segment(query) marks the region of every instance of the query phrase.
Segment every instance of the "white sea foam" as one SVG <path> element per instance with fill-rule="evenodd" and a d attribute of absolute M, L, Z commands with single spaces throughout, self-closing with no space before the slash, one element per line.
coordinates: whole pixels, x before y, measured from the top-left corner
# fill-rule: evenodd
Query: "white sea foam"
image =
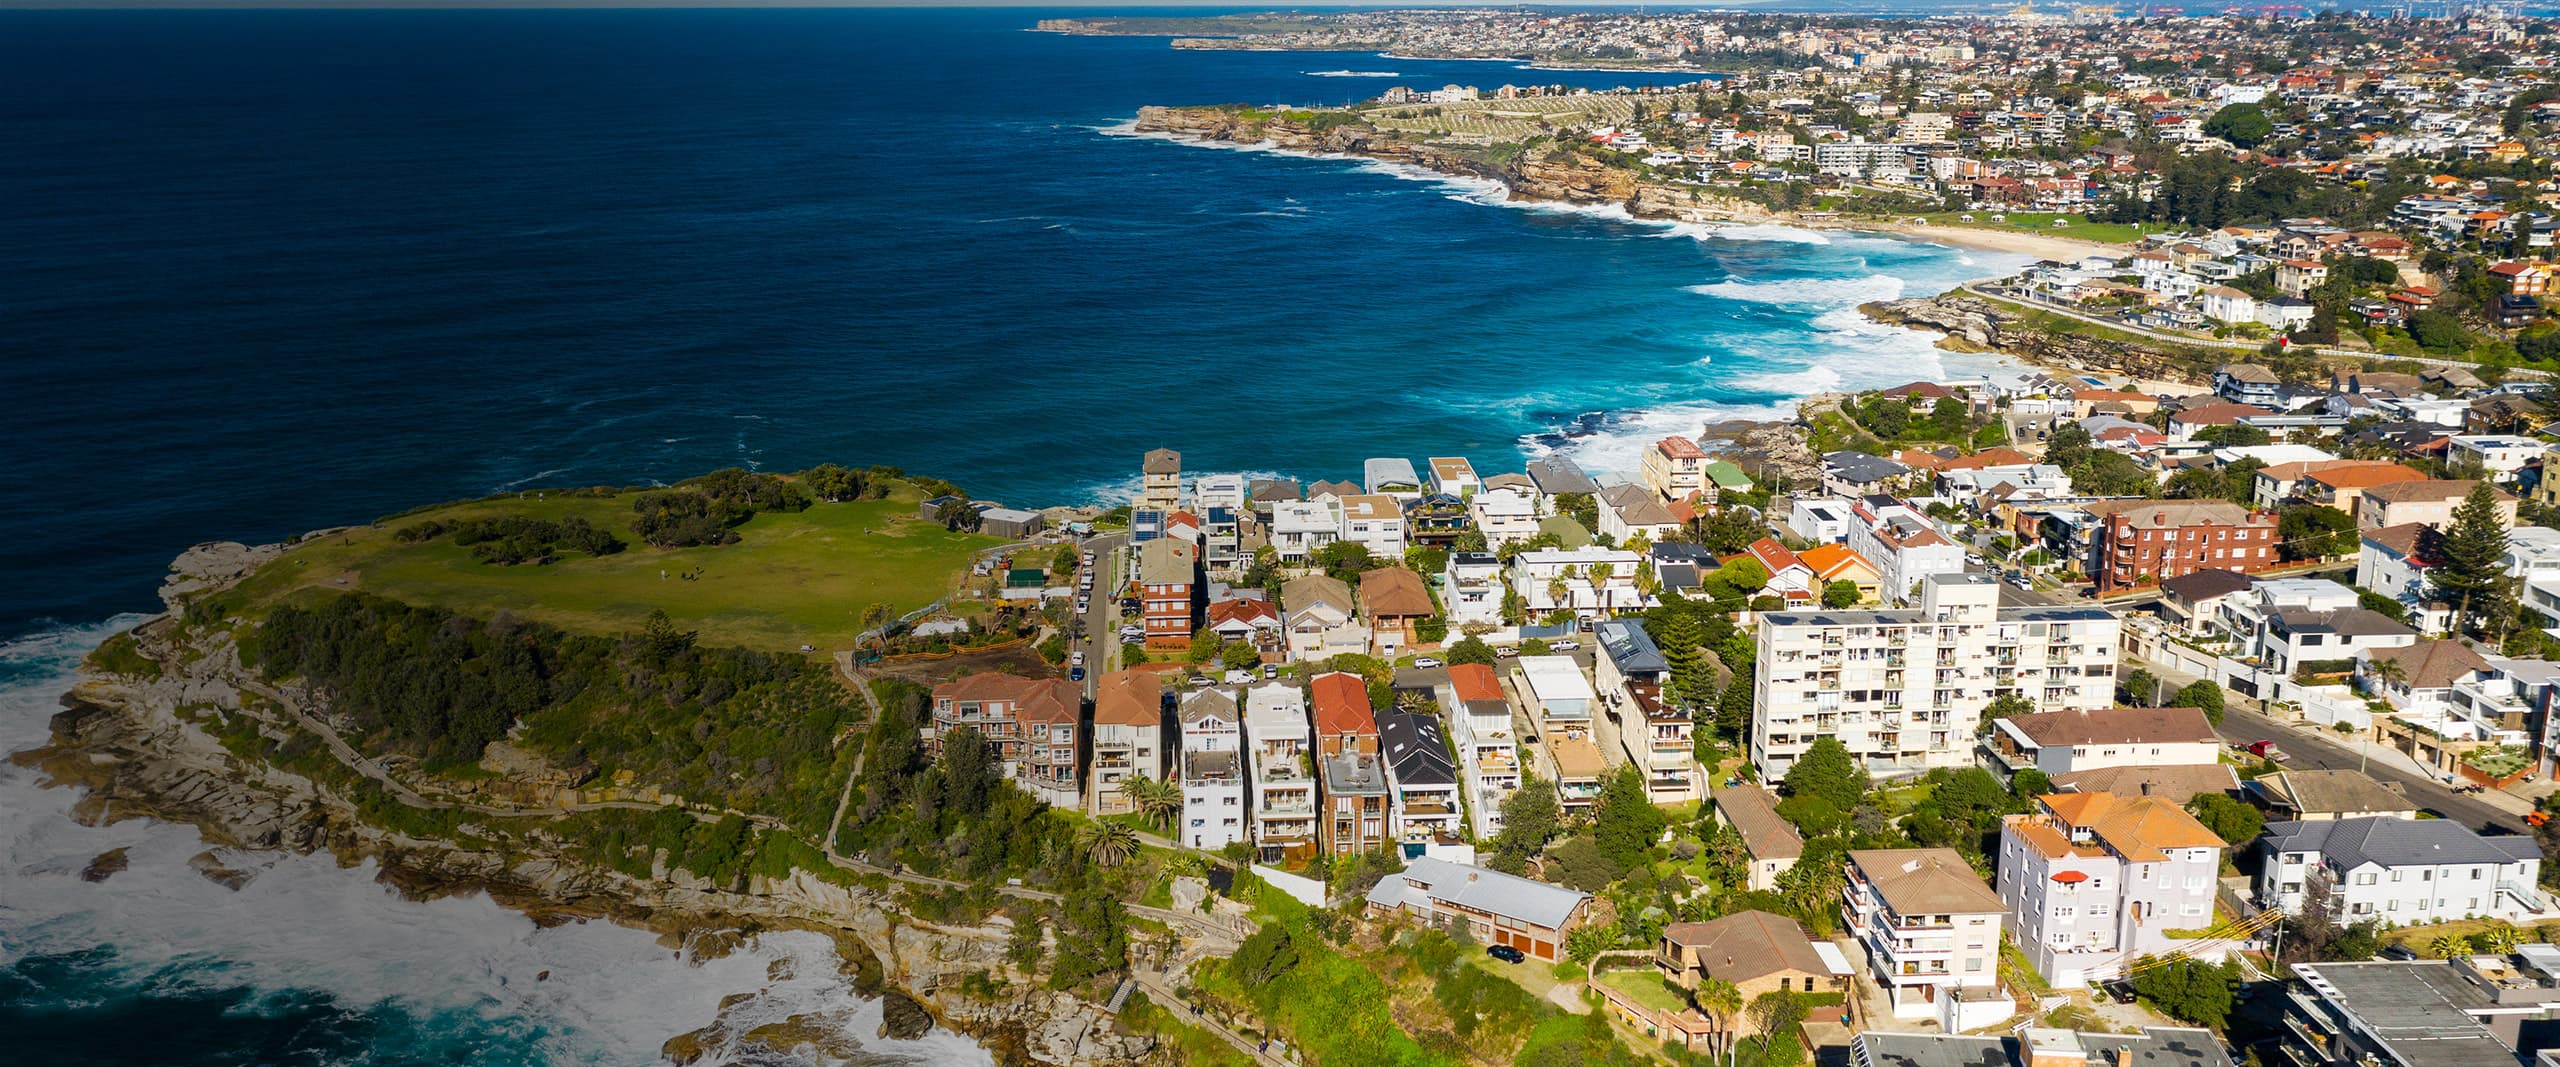
<path fill-rule="evenodd" d="M 408 903 L 377 882 L 373 863 L 342 870 L 329 856 L 250 852 L 226 856 L 227 862 L 256 876 L 236 892 L 194 873 L 188 859 L 206 847 L 189 827 L 139 820 L 88 828 L 70 819 L 73 790 L 40 788 L 37 771 L 0 762 L 0 962 L 112 945 L 119 964 L 156 980 L 324 992 L 352 1011 L 392 1004 L 412 1013 L 466 1012 L 487 1019 L 502 1033 L 524 1035 L 519 1063 L 652 1064 L 667 1037 L 711 1023 L 725 995 L 756 992 L 733 1016 L 752 1026 L 804 1012 L 848 1012 L 843 1031 L 880 1063 L 992 1064 L 992 1056 L 958 1035 L 938 1031 L 915 1043 L 878 1039 L 879 1007 L 853 998 L 826 938 L 804 933 L 764 935 L 750 948 L 719 960 L 679 961 L 650 934 L 597 921 L 541 928 L 481 895 Z M 138 619 L 128 615 L 102 624 L 56 629 L 0 646 L 0 752 L 44 743 L 48 721 L 83 652 Z M 130 867 L 95 885 L 76 877 L 92 856 L 125 847 Z M 710 1062 L 732 1062 L 742 1049 L 712 1050 Z M 769 978 L 768 968 L 787 959 L 788 978 Z"/>
<path fill-rule="evenodd" d="M 1712 239 L 1736 242 L 1768 242 L 1825 245 L 1834 243 L 1834 235 L 1823 232 L 1779 225 L 1739 225 L 1708 227 L 1705 236 Z"/>
<path fill-rule="evenodd" d="M 1389 78 L 1402 76 L 1398 71 L 1387 71 L 1330 70 L 1332 71 L 1303 71 L 1303 75 L 1313 77 L 1338 78 Z"/>
<path fill-rule="evenodd" d="M 1085 484 L 1071 491 L 1070 497 L 1085 504 L 1107 508 L 1130 504 L 1142 487 L 1143 475 L 1133 474 L 1123 478 L 1105 479 Z M 1199 477 L 1206 474 L 1234 474 L 1248 481 L 1270 479 L 1306 481 L 1300 475 L 1268 470 L 1232 471 L 1184 471 L 1184 488 L 1187 493 Z M 1333 475 L 1329 477 L 1356 477 L 1357 471 L 1347 475 Z"/>
<path fill-rule="evenodd" d="M 1689 292 L 1730 300 L 1776 305 L 1822 307 L 1853 306 L 1865 302 L 1899 299 L 1905 285 L 1902 278 L 1879 273 L 1858 277 L 1834 278 L 1795 278 L 1758 281 L 1735 279 L 1686 287 Z"/>

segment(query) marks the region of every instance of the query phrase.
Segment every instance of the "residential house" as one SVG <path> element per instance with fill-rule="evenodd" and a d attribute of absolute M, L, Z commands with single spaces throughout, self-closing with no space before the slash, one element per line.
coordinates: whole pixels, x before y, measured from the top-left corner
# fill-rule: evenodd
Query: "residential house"
<path fill-rule="evenodd" d="M 1632 551 L 1595 547 L 1571 549 L 1535 549 L 1516 554 L 1510 566 L 1511 585 L 1532 618 L 1562 610 L 1586 621 L 1644 609 L 1648 599 L 1637 587 L 1635 579 L 1642 558 Z"/>
<path fill-rule="evenodd" d="M 1514 661 L 1515 680 L 1555 770 L 1556 788 L 1567 813 L 1587 813 L 1596 803 L 1610 763 L 1597 741 L 1598 696 L 1578 665 L 1569 655 L 1523 656 Z"/>
<path fill-rule="evenodd" d="M 1164 778 L 1164 693 L 1159 676 L 1151 672 L 1124 670 L 1103 674 L 1096 685 L 1092 755 L 1086 810 L 1095 814 L 1119 814 L 1135 810 L 1121 786 L 1130 777 Z"/>
<path fill-rule="evenodd" d="M 1378 716 L 1381 744 L 1391 789 L 1389 808 L 1395 823 L 1390 829 L 1408 859 L 1422 854 L 1426 846 L 1435 843 L 1454 843 L 1462 839 L 1464 812 L 1460 797 L 1460 781 L 1441 719 L 1423 712 L 1391 707 Z"/>
<path fill-rule="evenodd" d="M 2199 294 L 2198 311 L 2208 319 L 2227 324 L 2251 323 L 2257 321 L 2257 301 L 2248 293 L 2231 287 L 2216 285 L 2201 290 Z"/>
<path fill-rule="evenodd" d="M 1671 674 L 1668 662 L 1640 623 L 1630 620 L 1605 620 L 1595 625 L 1594 673 L 1604 710 L 1597 724 L 1599 745 L 1620 750 L 1645 776 L 1648 793 L 1657 804 L 1693 801 L 1699 798 L 1692 715 L 1671 705 L 1662 691 Z"/>
<path fill-rule="evenodd" d="M 2325 263 L 2307 259 L 2292 259 L 2279 262 L 2276 267 L 2275 284 L 2280 291 L 2289 296 L 2303 297 L 2326 281 L 2329 268 Z"/>
<path fill-rule="evenodd" d="M 1755 783 L 1742 783 L 1714 790 L 1711 798 L 1715 818 L 1739 834 L 1746 856 L 1746 886 L 1753 891 L 1775 891 L 1778 878 L 1792 868 L 1802 855 L 1804 842 L 1794 827 L 1774 811 L 1775 798 L 1767 789 Z"/>
<path fill-rule="evenodd" d="M 2264 808 L 2271 819 L 2279 821 L 2309 822 L 2361 818 L 2417 818 L 2417 806 L 2398 790 L 2355 770 L 2286 769 L 2258 776 L 2247 783 L 2248 798 Z"/>
<path fill-rule="evenodd" d="M 1359 594 L 1362 609 L 1372 628 L 1376 654 L 1390 661 L 1414 643 L 1416 625 L 1437 613 L 1419 574 L 1400 566 L 1389 566 L 1362 572 Z"/>
<path fill-rule="evenodd" d="M 2168 418 L 2168 432 L 2170 440 L 2183 442 L 2193 439 L 2198 432 L 2209 427 L 2239 425 L 2243 419 L 2267 416 L 2275 413 L 2269 409 L 2252 405 L 2232 403 L 2209 403 L 2196 406 L 2181 408 Z"/>
<path fill-rule="evenodd" d="M 1639 533 L 1649 541 L 1667 539 L 1682 528 L 1683 523 L 1649 487 L 1637 485 L 1621 485 L 1602 488 L 1596 499 L 1598 534 L 1622 545 Z"/>
<path fill-rule="evenodd" d="M 1005 775 L 1036 797 L 1054 805 L 1080 808 L 1083 800 L 1079 758 L 1082 697 L 1077 685 L 1060 678 L 1031 679 L 991 671 L 963 676 L 935 687 L 931 695 L 933 725 L 927 748 L 938 757 L 943 741 L 962 726 L 977 730 L 1001 760 Z"/>
<path fill-rule="evenodd" d="M 1641 486 L 1650 491 L 1657 503 L 1684 502 L 1703 496 L 1705 502 L 1714 503 L 1716 491 L 1705 475 L 1706 455 L 1695 442 L 1686 437 L 1670 436 L 1658 441 L 1643 453 L 1640 463 Z"/>
<path fill-rule="evenodd" d="M 1843 910 L 1847 935 L 1865 950 L 1871 979 L 1886 992 L 1894 1018 L 1929 1017 L 1942 991 L 1996 987 L 2005 904 L 1953 848 L 1850 851 Z"/>
<path fill-rule="evenodd" d="M 1600 487 L 1588 475 L 1563 456 L 1549 456 L 1529 462 L 1526 467 L 1527 476 L 1535 485 L 1542 498 L 1550 503 L 1546 510 L 1550 514 L 1554 513 L 1551 504 L 1555 497 L 1565 495 L 1595 495 Z"/>
<path fill-rule="evenodd" d="M 1315 721 L 1316 761 L 1321 777 L 1319 844 L 1328 855 L 1363 854 L 1386 846 L 1392 835 L 1391 790 L 1381 752 L 1380 733 L 1364 679 L 1355 674 L 1335 672 L 1317 676 L 1309 685 Z"/>
<path fill-rule="evenodd" d="M 2234 363 L 2216 369 L 2212 384 L 2213 393 L 2232 404 L 2271 408 L 2280 404 L 2281 384 L 2276 375 L 2265 366 L 2252 363 Z M 2287 290 L 2292 295 L 2300 296 L 2299 292 Z"/>
<path fill-rule="evenodd" d="M 1318 574 L 1291 579 L 1281 587 L 1288 653 L 1293 662 L 1320 662 L 1342 653 L 1366 654 L 1371 646 L 1371 628 L 1355 615 L 1356 602 L 1348 585 L 1327 575 Z"/>
<path fill-rule="evenodd" d="M 1800 539 L 1813 543 L 1836 543 L 1846 540 L 1853 518 L 1851 501 L 1799 496 L 1792 501 L 1785 527 Z"/>
<path fill-rule="evenodd" d="M 1478 867 L 1426 857 L 1415 860 L 1401 872 L 1384 877 L 1368 894 L 1365 902 L 1372 916 L 1401 916 L 1432 927 L 1451 928 L 1464 927 L 1476 943 L 1517 948 L 1529 957 L 1551 963 L 1563 958 L 1565 936 L 1588 917 L 1591 895 Z"/>
<path fill-rule="evenodd" d="M 1429 457 L 1426 462 L 1430 472 L 1430 492 L 1467 500 L 1484 488 L 1470 461 L 1462 457 Z"/>
<path fill-rule="evenodd" d="M 1342 525 L 1339 539 L 1364 545 L 1372 558 L 1390 562 L 1403 560 L 1408 543 L 1408 522 L 1400 498 L 1385 494 L 1360 494 L 1341 499 Z"/>
<path fill-rule="evenodd" d="M 1147 629 L 1147 647 L 1168 651 L 1175 647 L 1190 647 L 1190 635 L 1201 627 L 1201 603 L 1205 589 L 1201 585 L 1201 546 L 1172 537 L 1158 537 L 1137 547 L 1137 582 L 1139 586 L 1139 620 Z"/>
<path fill-rule="evenodd" d="M 1826 590 L 1834 583 L 1847 581 L 1857 589 L 1857 603 L 1874 603 L 1880 601 L 1882 582 L 1880 571 L 1853 550 L 1842 544 L 1824 543 L 1795 554 L 1797 560 L 1812 571 L 1816 590 Z"/>
<path fill-rule="evenodd" d="M 2046 711 L 2113 707 L 2116 654 L 2122 623 L 2103 608 L 2066 606 L 2001 608 L 1999 583 L 1986 574 L 1937 574 L 1922 584 L 1922 605 L 1907 610 L 1768 613 L 1760 617 L 1750 756 L 1764 778 L 1776 779 L 1819 737 L 1834 736 L 1872 771 L 1970 766 L 1981 709 L 1998 695 L 2018 695 Z"/>
<path fill-rule="evenodd" d="M 1536 503 L 1529 495 L 1505 488 L 1489 488 L 1474 495 L 1469 504 L 1471 520 L 1485 538 L 1488 550 L 1497 550 L 1504 545 L 1533 538 L 1538 534 L 1539 513 Z"/>
<path fill-rule="evenodd" d="M 2477 484 L 2474 480 L 2430 480 L 2400 482 L 2367 489 L 2358 503 L 2357 517 L 2359 528 L 2369 530 L 2415 522 L 2440 530 L 2450 525 L 2452 514 Z M 2498 490 L 2495 494 L 2502 522 L 2509 527 L 2516 525 L 2517 497 Z"/>
<path fill-rule="evenodd" d="M 1443 607 L 1452 630 L 1474 624 L 1499 627 L 1504 621 L 1502 608 L 1506 586 L 1503 577 L 1504 568 L 1498 557 L 1491 553 L 1450 552 L 1441 583 Z"/>
<path fill-rule="evenodd" d="M 1746 548 L 1745 555 L 1758 563 L 1770 577 L 1759 595 L 1778 596 L 1789 605 L 1799 607 L 1817 603 L 1820 597 L 1820 588 L 1812 568 L 1804 564 L 1795 554 L 1773 538 L 1763 537 Z"/>
<path fill-rule="evenodd" d="M 1829 496 L 1858 498 L 1886 491 L 1911 472 L 1903 463 L 1861 452 L 1839 451 L 1823 455 L 1822 489 Z"/>
<path fill-rule="evenodd" d="M 1871 497 L 1854 502 L 1845 544 L 1879 571 L 1880 600 L 1887 604 L 1907 603 L 1924 580 L 1934 576 L 1963 573 L 1965 549 L 1941 533 L 1923 512 L 1890 497 Z"/>
<path fill-rule="evenodd" d="M 2069 987 L 2124 975 L 2133 959 L 2150 954 L 2220 955 L 2185 936 L 2214 926 L 2214 899 L 2225 843 L 2173 801 L 2162 797 L 2119 797 L 2109 793 L 2051 794 L 2036 799 L 2037 811 L 2004 817 L 1997 860 L 1997 891 L 2015 925 L 2014 937 L 2039 972 L 2057 986 Z"/>
<path fill-rule="evenodd" d="M 2351 465 L 2324 465 L 2306 474 L 2303 480 L 2303 495 L 2308 503 L 2334 508 L 2350 516 L 2357 515 L 2364 492 L 2377 487 L 2427 479 L 2423 473 L 2403 465 L 2391 463 L 2355 463 Z"/>
<path fill-rule="evenodd" d="M 1193 499 L 1202 530 L 1203 567 L 1211 573 L 1232 576 L 1252 562 L 1243 551 L 1243 534 L 1246 523 L 1253 515 L 1248 497 L 1248 482 L 1241 474 L 1204 475 L 1195 481 Z"/>
<path fill-rule="evenodd" d="M 2354 585 L 2392 599 L 2409 609 L 2411 620 L 2427 633 L 2441 632 L 2449 623 L 2450 610 L 2438 604 L 2425 573 L 2440 561 L 2442 531 L 2416 522 L 2364 530 L 2361 536 Z"/>
<path fill-rule="evenodd" d="M 2100 595 L 2156 583 L 2160 580 L 2206 569 L 2253 571 L 2277 565 L 2277 518 L 2270 512 L 2251 512 L 2225 500 L 2185 500 L 2181 501 L 2132 501 L 2091 506 L 2089 510 L 2106 518 L 2094 533 L 2088 567 Z"/>
<path fill-rule="evenodd" d="M 1177 716 L 1180 729 L 1180 777 L 1184 802 L 1175 837 L 1190 847 L 1212 853 L 1249 840 L 1245 754 L 1241 719 L 1234 699 L 1219 689 L 1201 689 L 1183 696 Z"/>
<path fill-rule="evenodd" d="M 1337 498 L 1323 497 L 1304 501 L 1290 500 L 1275 502 L 1271 507 L 1270 544 L 1281 564 L 1303 565 L 1311 561 L 1317 552 L 1341 538 L 1344 524 L 1342 506 Z"/>
<path fill-rule="evenodd" d="M 2494 480 L 2510 480 L 2532 462 L 2541 458 L 2548 448 L 2545 442 L 2531 437 L 2498 434 L 2472 435 L 2453 436 L 2448 442 L 2447 467 L 2457 470 L 2476 466 Z"/>
<path fill-rule="evenodd" d="M 1362 490 L 1364 494 L 1390 496 L 1400 504 L 1418 498 L 1424 493 L 1424 483 L 1410 460 L 1401 458 L 1372 458 L 1364 461 Z"/>
<path fill-rule="evenodd" d="M 1406 536 L 1411 544 L 1432 548 L 1448 548 L 1470 528 L 1471 512 L 1467 501 L 1457 496 L 1431 492 L 1407 504 L 1403 508 Z"/>
<path fill-rule="evenodd" d="M 1245 690 L 1244 730 L 1250 769 L 1252 836 L 1259 858 L 1265 862 L 1302 859 L 1314 854 L 1318 837 L 1316 826 L 1318 808 L 1313 768 L 1312 732 L 1304 689 L 1276 682 Z"/>
<path fill-rule="evenodd" d="M 1133 507 L 1166 511 L 1179 507 L 1181 491 L 1181 454 L 1173 449 L 1159 448 L 1147 452 L 1143 458 L 1141 488 L 1133 502 Z"/>
<path fill-rule="evenodd" d="M 1845 991 L 1848 978 L 1833 962 L 1839 955 L 1828 940 L 1814 942 L 1795 919 L 1748 909 L 1705 922 L 1682 922 L 1666 925 L 1657 946 L 1655 962 L 1667 985 L 1692 991 L 1709 979 L 1732 984 L 1744 1004 L 1780 990 L 1805 995 Z M 1736 1039 L 1753 1034 L 1746 1012 L 1735 1012 L 1716 1029 Z"/>
<path fill-rule="evenodd" d="M 1501 803 L 1520 788 L 1522 780 L 1512 705 L 1492 667 L 1480 664 L 1453 664 L 1448 668 L 1449 684 L 1442 697 L 1443 707 L 1451 718 L 1458 761 L 1477 840 L 1487 840 L 1502 830 Z"/>
<path fill-rule="evenodd" d="M 2255 886 L 2262 905 L 2298 915 L 2311 882 L 2326 884 L 2332 916 L 2343 925 L 2375 920 L 2394 925 L 2415 925 L 2471 918 L 2523 919 L 2548 910 L 2551 904 L 2536 884 L 2543 855 L 2529 836 L 2484 837 L 2455 820 L 2371 817 L 2269 824 L 2257 847 L 2262 862 Z"/>
<path fill-rule="evenodd" d="M 1262 653 L 1265 661 L 1274 661 L 1286 654 L 1285 624 L 1278 610 L 1268 600 L 1246 597 L 1236 597 L 1213 602 L 1208 606 L 1207 627 L 1217 634 L 1222 644 L 1242 643 Z"/>
<path fill-rule="evenodd" d="M 2160 594 L 2159 608 L 2162 618 L 2190 636 L 2201 636 L 2212 631 L 2212 624 L 2219 616 L 2220 606 L 2228 599 L 2246 594 L 2255 584 L 2254 580 L 2239 572 L 2225 569 L 2206 569 L 2193 571 L 2161 581 L 2158 586 Z"/>
<path fill-rule="evenodd" d="M 1993 720 L 1992 753 L 2012 770 L 2035 767 L 2060 784 L 2065 777 L 2081 772 L 2125 767 L 2218 766 L 2223 745 L 2208 719 L 2197 708 L 2116 707 L 2034 713 Z"/>
<path fill-rule="evenodd" d="M 2279 608 L 2262 618 L 2255 645 L 2267 672 L 2279 676 L 2291 675 L 2305 663 L 2348 661 L 2368 651 L 2414 644 L 2418 636 L 2413 629 L 2377 612 L 2362 608 L 2311 609 L 2301 608 Z"/>

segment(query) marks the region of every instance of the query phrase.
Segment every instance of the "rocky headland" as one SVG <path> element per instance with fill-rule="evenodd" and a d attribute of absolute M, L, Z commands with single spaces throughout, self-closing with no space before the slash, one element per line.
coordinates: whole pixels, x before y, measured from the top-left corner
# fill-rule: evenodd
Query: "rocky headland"
<path fill-rule="evenodd" d="M 162 593 L 169 610 L 135 629 L 136 650 L 154 665 L 142 673 L 88 669 L 53 720 L 51 744 L 10 756 L 45 773 L 49 784 L 84 790 L 73 816 L 92 825 L 139 817 L 192 825 L 209 846 L 190 866 L 211 881 L 237 890 L 259 876 L 262 853 L 327 851 L 340 865 L 376 862 L 382 881 L 413 900 L 479 892 L 544 924 L 600 919 L 656 932 L 668 946 L 699 960 L 732 951 L 763 930 L 805 930 L 831 937 L 856 992 L 883 1001 L 883 1037 L 914 1037 L 938 1024 L 972 1036 L 1008 1064 L 1066 1067 L 1171 1063 L 1152 1038 L 1125 1033 L 1099 1005 L 1016 976 L 1002 992 L 967 992 L 963 978 L 1009 974 L 1004 952 L 1011 925 L 1000 916 L 974 926 L 937 925 L 910 918 L 887 878 L 851 886 L 796 870 L 789 879 L 750 874 L 734 885 L 715 885 L 676 869 L 640 879 L 577 860 L 567 842 L 536 826 L 493 835 L 465 820 L 450 839 L 413 836 L 365 820 L 345 788 L 249 754 L 242 723 L 271 738 L 295 736 L 296 721 L 327 712 L 303 694 L 269 688 L 243 665 L 227 631 L 180 626 L 190 599 L 228 589 L 283 550 L 225 543 L 193 548 L 176 562 Z M 805 1049 L 827 1059 L 861 1061 L 841 1021 L 856 1005 L 843 1011 L 745 1027 L 729 1012 L 666 1043 L 665 1056 L 680 1064 L 762 1050 L 779 1055 Z M 98 856 L 80 876 L 98 882 L 124 869 L 121 851 Z"/>

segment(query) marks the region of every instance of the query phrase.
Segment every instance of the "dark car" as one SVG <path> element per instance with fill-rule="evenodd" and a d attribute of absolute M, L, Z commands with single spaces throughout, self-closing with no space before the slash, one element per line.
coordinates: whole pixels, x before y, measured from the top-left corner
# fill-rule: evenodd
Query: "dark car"
<path fill-rule="evenodd" d="M 1503 945 L 1494 945 L 1487 949 L 1488 956 L 1516 965 L 1525 961 L 1525 955 L 1519 948 Z"/>
<path fill-rule="evenodd" d="M 2109 997 L 2118 1003 L 2129 1004 L 2135 1002 L 2136 994 L 2131 983 L 2121 979 L 2113 979 L 2102 983 L 2100 988 Z"/>
<path fill-rule="evenodd" d="M 1085 667 L 1073 667 L 1070 673 L 1070 681 L 1083 681 L 1086 673 Z"/>
<path fill-rule="evenodd" d="M 2388 961 L 2413 961 L 2419 958 L 2418 953 L 2404 944 L 2394 943 L 2384 947 L 2379 954 L 2379 958 Z"/>

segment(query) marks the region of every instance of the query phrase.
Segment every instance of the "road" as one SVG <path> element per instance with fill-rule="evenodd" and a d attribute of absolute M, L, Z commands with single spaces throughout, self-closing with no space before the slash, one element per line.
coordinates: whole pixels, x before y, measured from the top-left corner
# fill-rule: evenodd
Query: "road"
<path fill-rule="evenodd" d="M 2236 706 L 2236 697 L 2217 731 L 2228 742 L 2244 744 L 2273 739 L 2290 758 L 2284 765 L 2289 769 L 2333 769 L 2360 770 L 2378 780 L 2396 787 L 2419 808 L 2494 833 L 2525 833 L 2529 831 L 2522 818 L 2475 797 L 2455 793 L 2441 783 L 2380 759 L 2363 760 L 2354 747 L 2310 730 L 2297 728 Z"/>
<path fill-rule="evenodd" d="M 1088 598 L 1088 609 L 1079 620 L 1082 629 L 1070 640 L 1071 662 L 1073 652 L 1083 651 L 1086 676 L 1081 684 L 1087 701 L 1093 699 L 1097 691 L 1098 677 L 1116 667 L 1120 644 L 1117 637 L 1120 583 L 1113 577 L 1124 573 L 1118 552 L 1127 542 L 1127 533 L 1114 533 L 1094 536 L 1082 542 L 1081 549 L 1094 555 L 1095 586 Z"/>
<path fill-rule="evenodd" d="M 2253 353 L 2263 348 L 2264 341 L 2235 341 L 2201 336 L 2165 333 L 2112 318 L 2095 316 L 2027 294 L 2007 290 L 1966 285 L 1961 288 L 1968 294 L 2028 307 L 2040 312 L 2073 319 L 2112 330 L 2172 344 Z M 2439 358 L 2395 355 L 2389 353 L 2328 346 L 2304 346 L 2316 355 L 2327 357 L 2362 358 L 2403 361 L 2444 368 L 2476 370 L 2480 364 Z M 2513 368 L 2509 373 L 2548 378 L 2548 372 L 2526 368 Z"/>

